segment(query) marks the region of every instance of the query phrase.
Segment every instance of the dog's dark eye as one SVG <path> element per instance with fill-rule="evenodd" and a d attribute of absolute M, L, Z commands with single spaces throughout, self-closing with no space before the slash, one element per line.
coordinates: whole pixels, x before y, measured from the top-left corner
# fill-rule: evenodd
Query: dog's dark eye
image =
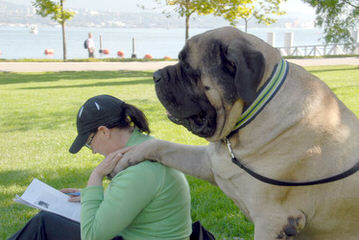
<path fill-rule="evenodd" d="M 193 76 L 191 77 L 199 77 L 199 75 L 198 71 L 197 71 L 191 67 L 188 63 L 184 62 L 181 63 L 182 69 L 186 74 Z"/>
<path fill-rule="evenodd" d="M 180 66 L 181 72 L 183 76 L 183 78 L 185 78 L 195 83 L 197 83 L 200 78 L 200 71 L 192 68 L 187 62 L 182 59 L 182 61 L 180 61 Z"/>
<path fill-rule="evenodd" d="M 206 91 L 210 90 L 210 87 L 208 86 L 204 86 L 204 87 Z"/>

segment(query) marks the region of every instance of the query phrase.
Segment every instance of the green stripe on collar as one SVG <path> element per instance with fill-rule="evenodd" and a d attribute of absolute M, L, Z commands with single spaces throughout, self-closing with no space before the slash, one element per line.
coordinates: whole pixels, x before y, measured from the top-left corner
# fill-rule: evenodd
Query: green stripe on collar
<path fill-rule="evenodd" d="M 251 122 L 262 110 L 265 106 L 274 96 L 280 88 L 285 80 L 287 75 L 289 66 L 286 60 L 282 59 L 273 71 L 271 78 L 267 80 L 267 84 L 260 92 L 254 101 L 242 114 L 236 124 L 233 130 L 230 134 L 231 135 L 238 130 L 242 128 Z"/>

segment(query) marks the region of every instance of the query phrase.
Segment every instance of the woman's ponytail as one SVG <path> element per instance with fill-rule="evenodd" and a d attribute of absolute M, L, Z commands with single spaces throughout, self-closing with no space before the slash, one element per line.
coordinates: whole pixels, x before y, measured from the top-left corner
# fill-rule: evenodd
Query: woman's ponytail
<path fill-rule="evenodd" d="M 147 119 L 143 112 L 134 106 L 129 104 L 124 103 L 124 113 L 126 117 L 130 123 L 133 122 L 134 126 L 138 128 L 140 131 L 145 133 L 150 134 L 150 130 L 148 124 Z"/>

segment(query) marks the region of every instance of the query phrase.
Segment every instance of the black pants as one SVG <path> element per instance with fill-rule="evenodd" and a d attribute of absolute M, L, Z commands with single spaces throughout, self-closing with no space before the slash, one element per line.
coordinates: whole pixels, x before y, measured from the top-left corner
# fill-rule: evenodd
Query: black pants
<path fill-rule="evenodd" d="M 80 231 L 80 225 L 79 223 L 60 216 L 46 211 L 41 211 L 35 216 L 19 231 L 7 240 L 81 240 Z M 112 240 L 121 240 L 121 237 L 117 237 Z"/>
<path fill-rule="evenodd" d="M 60 216 L 46 211 L 41 211 L 35 216 L 19 231 L 7 240 L 55 240 L 66 240 L 64 239 L 73 240 L 81 240 L 80 231 L 80 225 L 79 223 Z"/>
<path fill-rule="evenodd" d="M 88 49 L 89 58 L 94 58 L 94 49 L 90 49 L 92 50 Z"/>

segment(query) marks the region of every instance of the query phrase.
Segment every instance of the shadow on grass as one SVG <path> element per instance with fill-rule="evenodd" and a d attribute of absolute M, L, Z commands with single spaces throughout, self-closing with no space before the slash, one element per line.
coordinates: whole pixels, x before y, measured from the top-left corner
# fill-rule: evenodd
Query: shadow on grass
<path fill-rule="evenodd" d="M 6 84 L 30 83 L 35 82 L 53 82 L 61 80 L 77 80 L 100 79 L 125 78 L 144 77 L 152 77 L 153 72 L 141 71 L 90 71 L 72 72 L 67 71 L 65 72 L 57 72 L 35 73 L 26 73 L 22 74 L 18 73 L 0 73 L 0 85 Z"/>
<path fill-rule="evenodd" d="M 25 88 L 21 88 L 19 89 L 28 90 L 32 90 L 51 89 L 57 89 L 78 88 L 95 87 L 114 86 L 128 85 L 145 84 L 153 84 L 153 80 L 151 79 L 142 79 L 142 80 L 122 81 L 121 80 L 114 82 L 98 82 L 90 84 L 69 85 L 52 86 L 32 87 Z"/>
<path fill-rule="evenodd" d="M 55 169 L 47 169 L 21 170 L 10 170 L 0 171 L 0 187 L 8 187 L 12 185 L 24 186 L 28 186 L 35 177 L 41 176 L 41 180 L 45 182 L 49 185 L 53 187 L 58 189 L 68 187 L 85 187 L 89 175 L 93 169 L 91 168 L 85 168 L 71 167 L 65 166 L 67 167 L 59 167 Z"/>
<path fill-rule="evenodd" d="M 18 131 L 27 131 L 35 129 L 48 130 L 57 129 L 65 123 L 72 122 L 74 121 L 74 116 L 70 115 L 65 112 L 54 112 L 46 116 L 42 114 L 37 112 L 27 113 L 24 115 L 14 112 L 12 114 L 7 114 L 6 118 L 8 123 L 22 123 L 20 124 L 14 124 L 9 126 L 4 130 L 0 130 L 0 132 L 6 132 L 6 133 Z M 24 121 L 24 119 L 31 119 L 31 121 Z"/>
<path fill-rule="evenodd" d="M 28 185 L 27 181 L 33 176 L 35 172 L 30 170 L 9 170 L 5 171 L 0 171 L 0 188 L 5 187 L 7 187 L 15 184 L 21 186 Z M 4 198 L 3 194 L 0 194 L 0 199 Z"/>
<path fill-rule="evenodd" d="M 332 67 L 324 68 L 324 69 L 322 68 L 317 70 L 313 69 L 314 70 L 309 69 L 308 71 L 312 73 L 322 73 L 329 72 L 342 71 L 346 71 L 359 70 L 359 68 L 355 66 L 351 66 L 353 67 L 342 68 L 338 68 Z"/>

